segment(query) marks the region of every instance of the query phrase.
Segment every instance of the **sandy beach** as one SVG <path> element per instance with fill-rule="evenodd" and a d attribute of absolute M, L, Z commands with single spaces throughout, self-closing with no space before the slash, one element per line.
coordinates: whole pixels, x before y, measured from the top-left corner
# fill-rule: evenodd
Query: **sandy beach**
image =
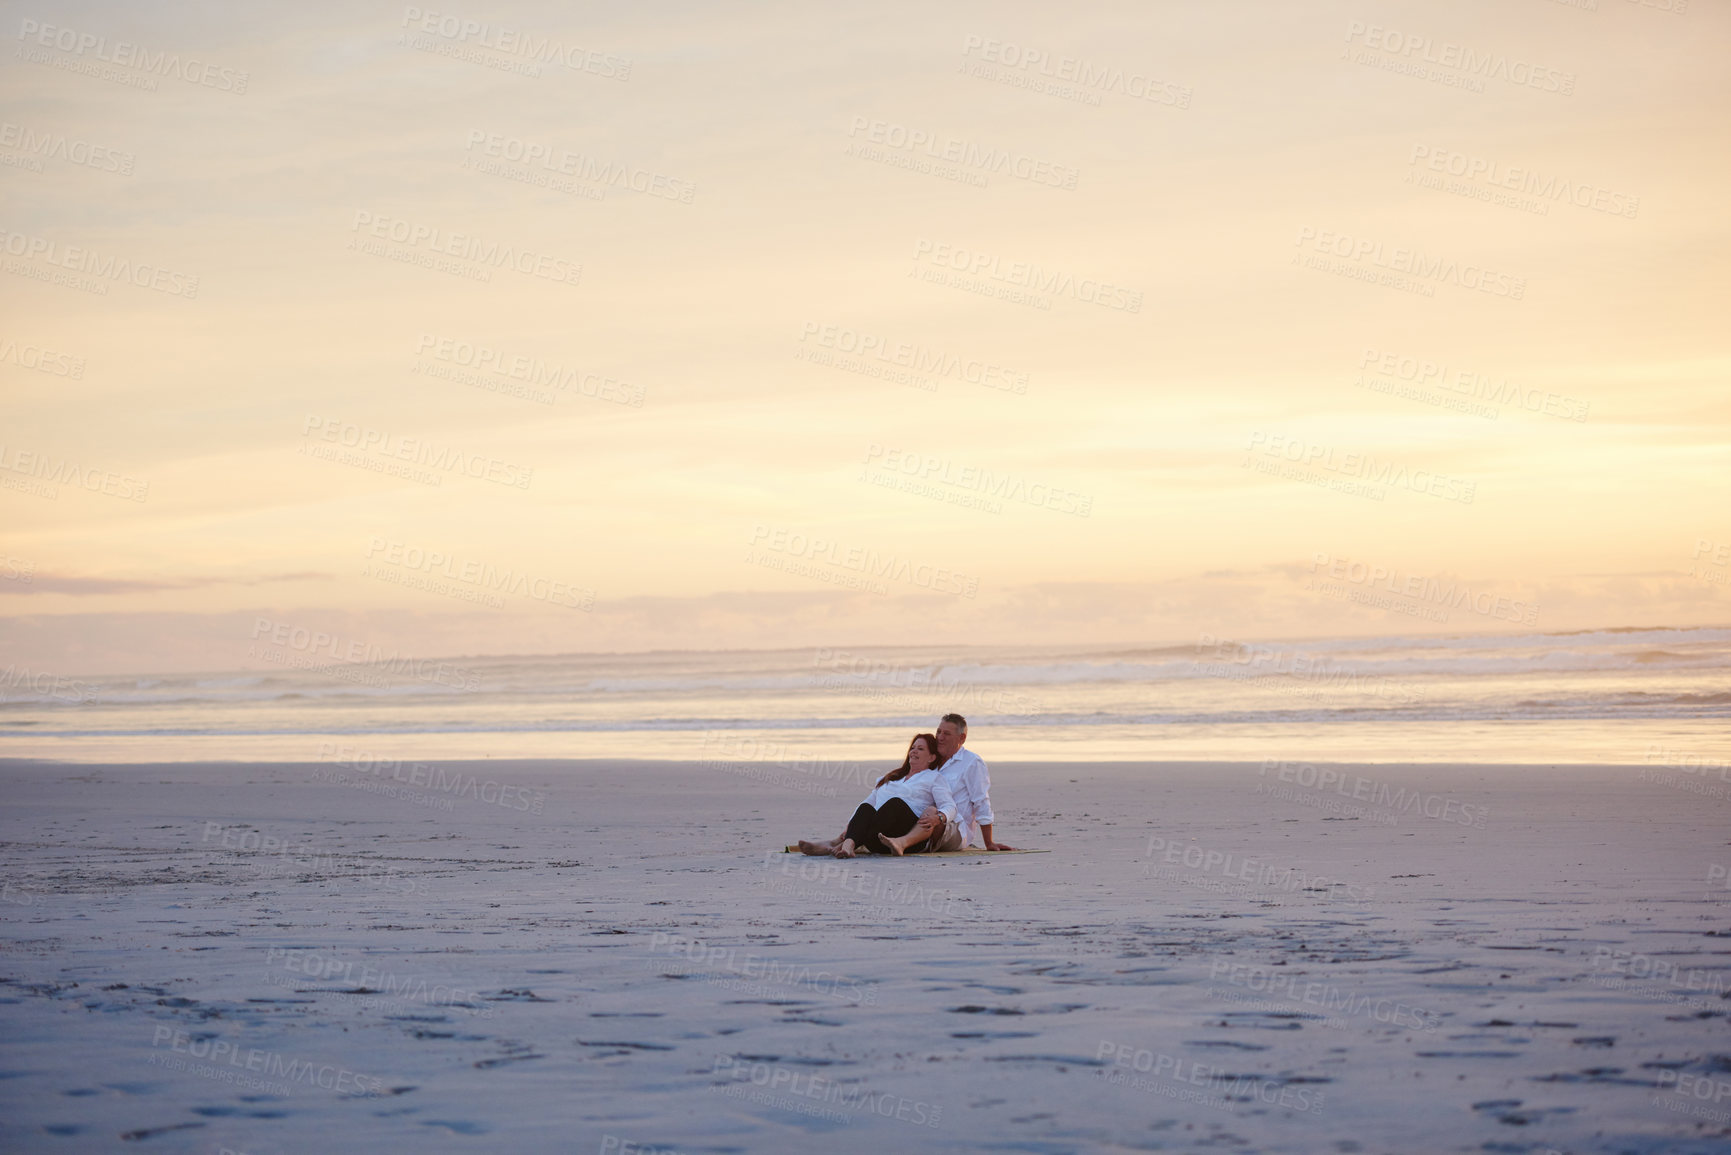
<path fill-rule="evenodd" d="M 0 1145 L 9 1150 L 687 1152 L 831 1150 L 1710 1152 L 1730 1142 L 1731 838 L 1707 776 L 1614 767 L 1318 765 L 1299 763 L 994 765 L 1000 839 L 1051 854 L 839 862 L 780 853 L 792 838 L 833 832 L 857 798 L 854 788 L 797 768 L 717 763 L 493 761 L 335 770 L 328 764 L 5 765 Z"/>
<path fill-rule="evenodd" d="M 0 82 L 0 1150 L 198 1155 L 1055 1155 L 1150 1151 L 1312 1155 L 1731 1155 L 1731 332 L 1713 295 L 1731 285 L 1731 0 L 1534 0 L 1520 3 L 718 4 L 193 4 L 138 1 L 20 5 Z M 840 859 L 797 853 L 801 839 L 910 840 L 929 809 L 978 852 Z"/>

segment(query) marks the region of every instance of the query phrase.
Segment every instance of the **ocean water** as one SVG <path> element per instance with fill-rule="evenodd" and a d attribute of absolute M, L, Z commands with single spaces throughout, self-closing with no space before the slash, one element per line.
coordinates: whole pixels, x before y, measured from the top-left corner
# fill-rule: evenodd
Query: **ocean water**
<path fill-rule="evenodd" d="M 334 662 L 297 636 L 261 654 L 266 669 L 153 676 L 51 677 L 13 666 L 0 671 L 0 757 L 46 757 L 76 761 L 333 760 L 548 757 L 689 759 L 781 763 L 830 758 L 894 765 L 909 737 L 951 710 L 969 717 L 971 747 L 992 761 L 1305 759 L 1372 762 L 1599 763 L 1660 765 L 1731 783 L 1731 627 L 1475 636 L 1341 638 L 1259 643 L 1213 641 L 1165 647 L 1085 648 L 1031 647 L 869 648 L 497 657 Z"/>

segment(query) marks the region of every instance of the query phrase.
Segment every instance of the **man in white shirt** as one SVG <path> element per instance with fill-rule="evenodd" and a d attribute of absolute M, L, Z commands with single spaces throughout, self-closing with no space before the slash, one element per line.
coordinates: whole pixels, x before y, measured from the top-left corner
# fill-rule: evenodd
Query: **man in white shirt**
<path fill-rule="evenodd" d="M 967 735 L 967 722 L 960 714 L 950 713 L 943 716 L 935 732 L 942 760 L 939 769 L 955 801 L 958 818 L 952 824 L 936 807 L 927 809 L 910 835 L 910 839 L 927 838 L 926 848 L 937 851 L 957 850 L 980 841 L 987 851 L 1012 850 L 1011 846 L 995 841 L 993 834 L 994 817 L 989 796 L 990 776 L 985 762 L 964 746 Z"/>

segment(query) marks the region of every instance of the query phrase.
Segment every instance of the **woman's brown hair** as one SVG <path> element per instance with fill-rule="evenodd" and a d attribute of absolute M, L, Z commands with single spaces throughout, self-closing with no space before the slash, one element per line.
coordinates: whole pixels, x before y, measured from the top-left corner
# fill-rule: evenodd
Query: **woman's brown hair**
<path fill-rule="evenodd" d="M 939 749 L 936 737 L 930 733 L 918 733 L 910 740 L 908 752 L 899 768 L 888 773 L 877 782 L 879 786 L 891 781 L 896 781 L 907 777 L 911 769 L 911 753 L 914 743 L 924 740 L 933 759 L 934 768 L 940 761 Z"/>

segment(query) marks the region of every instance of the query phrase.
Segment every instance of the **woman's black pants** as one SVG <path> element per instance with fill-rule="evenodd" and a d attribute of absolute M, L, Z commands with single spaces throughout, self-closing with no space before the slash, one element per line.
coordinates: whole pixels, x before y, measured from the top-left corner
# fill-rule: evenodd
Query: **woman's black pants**
<path fill-rule="evenodd" d="M 864 803 L 859 806 L 847 827 L 847 837 L 854 842 L 856 850 L 887 854 L 892 852 L 879 841 L 877 835 L 881 833 L 887 837 L 894 838 L 904 835 L 914 828 L 918 820 L 908 803 L 899 798 L 892 798 L 877 810 Z"/>

